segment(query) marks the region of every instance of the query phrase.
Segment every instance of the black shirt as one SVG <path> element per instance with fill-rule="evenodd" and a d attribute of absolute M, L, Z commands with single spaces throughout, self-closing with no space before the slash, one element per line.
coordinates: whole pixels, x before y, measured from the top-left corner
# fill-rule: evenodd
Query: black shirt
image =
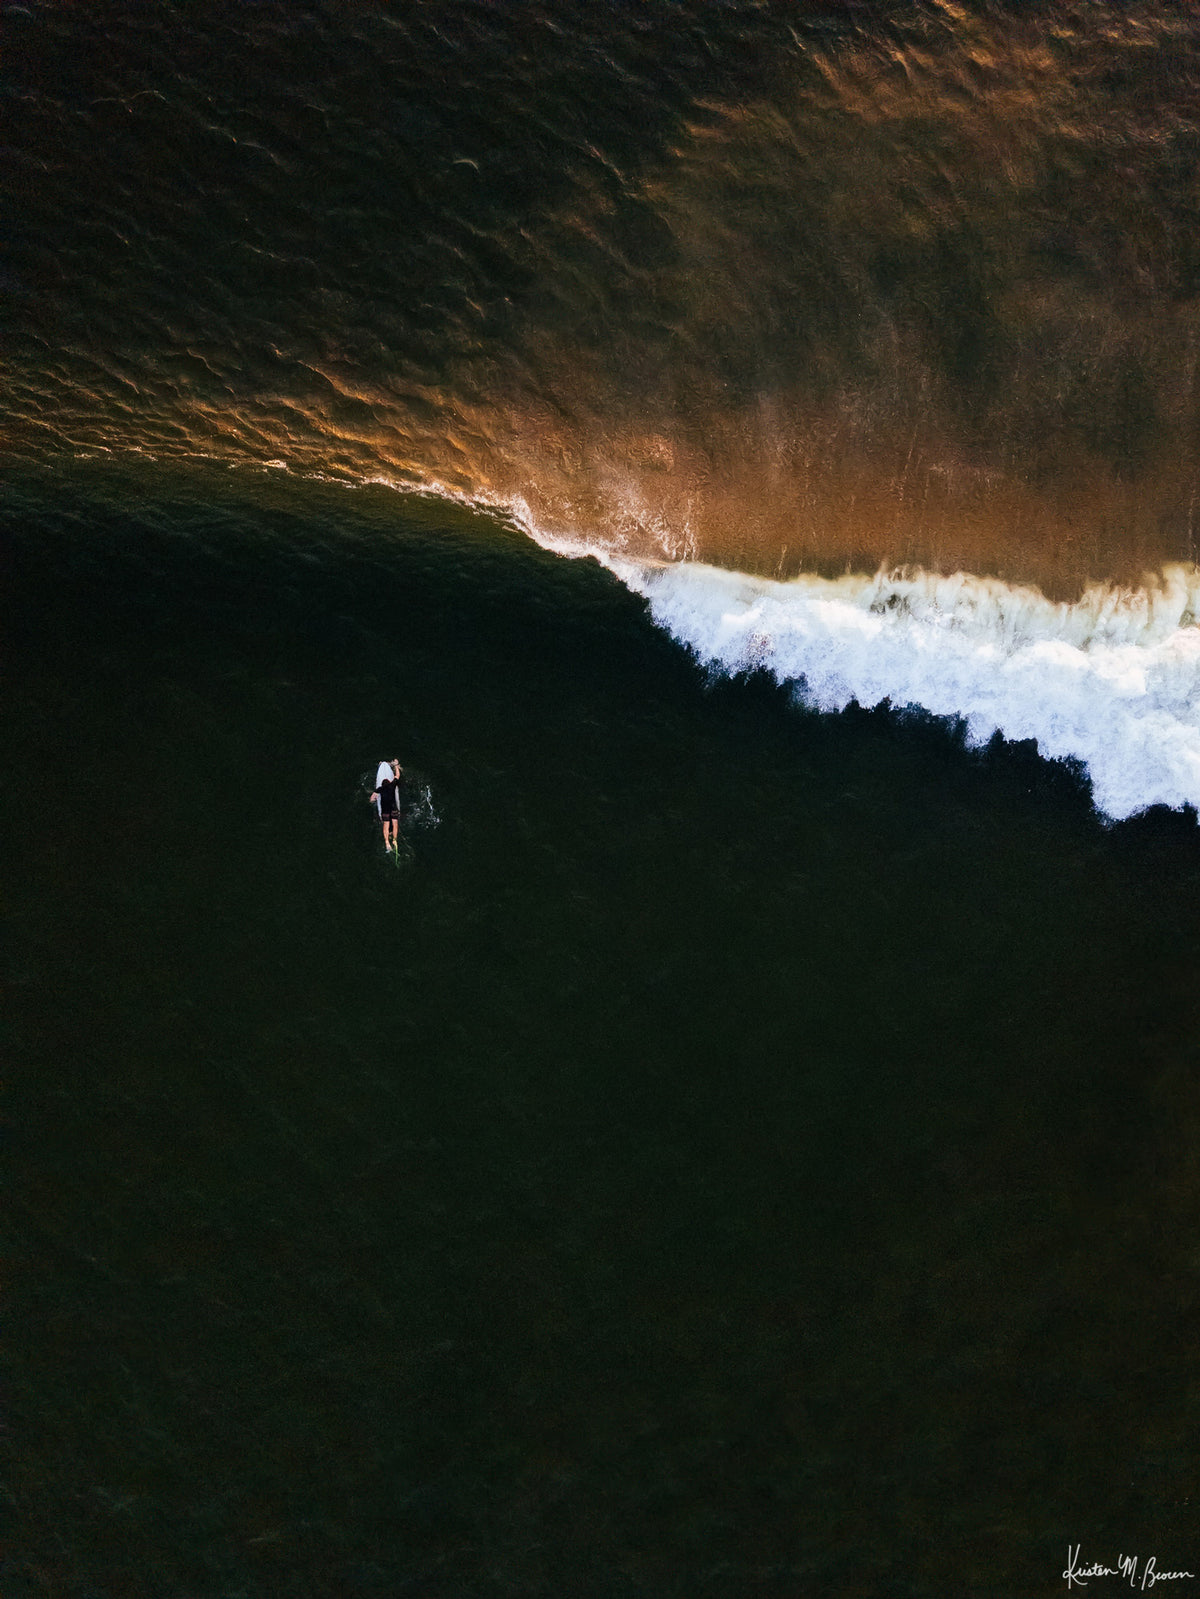
<path fill-rule="evenodd" d="M 392 776 L 384 780 L 379 789 L 381 814 L 391 814 L 398 813 L 400 809 L 400 798 L 403 785 L 403 779 Z"/>

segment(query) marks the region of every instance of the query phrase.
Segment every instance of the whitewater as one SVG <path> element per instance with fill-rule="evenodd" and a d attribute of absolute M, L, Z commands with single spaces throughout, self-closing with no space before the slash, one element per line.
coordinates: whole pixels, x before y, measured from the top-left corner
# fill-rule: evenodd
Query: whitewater
<path fill-rule="evenodd" d="M 1126 819 L 1157 805 L 1200 812 L 1200 567 L 1169 564 L 1138 589 L 1092 584 L 1075 601 L 1052 601 L 1036 588 L 971 574 L 902 573 L 848 574 L 832 580 L 809 574 L 778 581 L 698 562 L 635 559 L 602 544 L 540 528 L 525 505 L 509 503 L 508 511 L 537 543 L 562 555 L 595 558 L 648 603 L 653 620 L 686 648 L 707 671 L 730 676 L 766 671 L 807 707 L 833 714 L 850 706 L 914 708 L 960 724 L 968 747 L 981 748 L 996 735 L 1013 742 L 1033 740 L 1043 758 L 1077 764 L 1086 772 L 1097 811 L 1110 822 Z"/>

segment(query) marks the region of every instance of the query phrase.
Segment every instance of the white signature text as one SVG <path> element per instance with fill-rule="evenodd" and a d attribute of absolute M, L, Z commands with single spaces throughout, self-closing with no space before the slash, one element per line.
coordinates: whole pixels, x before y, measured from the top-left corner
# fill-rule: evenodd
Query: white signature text
<path fill-rule="evenodd" d="M 1193 1578 L 1194 1574 L 1190 1571 L 1158 1569 L 1156 1555 L 1141 1559 L 1135 1555 L 1119 1555 L 1115 1567 L 1098 1562 L 1083 1563 L 1081 1557 L 1081 1545 L 1068 1546 L 1068 1565 L 1062 1574 L 1069 1588 L 1086 1586 L 1092 1578 L 1115 1576 L 1141 1591 L 1151 1589 L 1158 1583 Z"/>

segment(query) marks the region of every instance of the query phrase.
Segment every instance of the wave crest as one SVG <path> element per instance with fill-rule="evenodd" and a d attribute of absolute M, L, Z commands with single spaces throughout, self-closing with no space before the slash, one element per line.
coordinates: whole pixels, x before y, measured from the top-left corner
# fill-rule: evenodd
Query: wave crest
<path fill-rule="evenodd" d="M 807 574 L 781 582 L 687 561 L 673 564 L 640 561 L 547 533 L 525 523 L 537 541 L 564 554 L 592 554 L 647 600 L 653 618 L 709 669 L 731 675 L 763 670 L 792 687 L 800 703 L 830 713 L 851 705 L 913 707 L 963 723 L 969 744 L 979 748 L 998 733 L 1010 741 L 1034 740 L 1044 758 L 1081 762 L 1090 778 L 1095 806 L 1105 817 L 1119 821 L 1156 805 L 1200 809 L 1200 568 L 1169 565 L 1139 590 L 1093 585 L 1074 601 L 1054 602 L 1038 590 L 984 577 L 925 573 L 852 575 L 830 580 Z"/>
<path fill-rule="evenodd" d="M 979 746 L 998 733 L 1010 740 L 1035 740 L 1043 757 L 1081 761 L 1090 776 L 1096 807 L 1109 818 L 1122 819 L 1155 805 L 1200 806 L 1200 571 L 1179 566 L 1164 569 L 1158 584 L 1136 592 L 1094 587 L 1073 603 L 1054 603 L 1035 590 L 968 576 L 847 577 L 832 581 L 809 577 L 776 583 L 698 565 L 636 568 L 614 561 L 620 576 L 647 598 L 654 618 L 707 665 L 730 674 L 763 669 L 792 686 L 801 702 L 827 712 L 858 705 L 914 706 L 964 722 L 969 743 Z"/>

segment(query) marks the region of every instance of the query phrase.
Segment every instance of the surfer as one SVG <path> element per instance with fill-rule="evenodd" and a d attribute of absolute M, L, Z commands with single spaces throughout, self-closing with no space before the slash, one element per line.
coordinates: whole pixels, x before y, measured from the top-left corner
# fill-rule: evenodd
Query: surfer
<path fill-rule="evenodd" d="M 400 814 L 400 793 L 403 782 L 402 769 L 398 760 L 380 762 L 376 775 L 376 786 L 370 797 L 377 804 L 386 850 L 391 851 L 397 844 L 398 826 Z"/>

